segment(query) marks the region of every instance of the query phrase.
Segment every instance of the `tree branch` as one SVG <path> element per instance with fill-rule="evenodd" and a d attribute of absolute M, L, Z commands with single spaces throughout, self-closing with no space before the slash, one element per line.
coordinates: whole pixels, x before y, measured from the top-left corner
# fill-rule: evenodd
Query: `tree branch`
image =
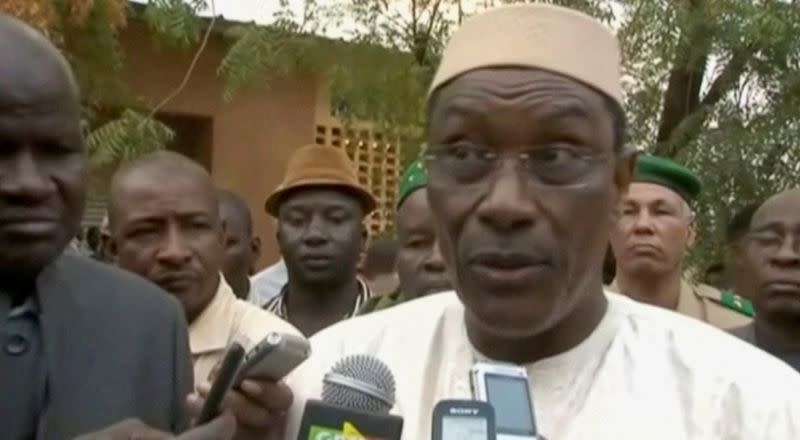
<path fill-rule="evenodd" d="M 415 61 L 420 66 L 424 66 L 428 65 L 429 61 L 431 34 L 439 13 L 439 8 L 441 4 L 442 0 L 436 0 L 433 4 L 427 25 L 424 32 L 422 32 L 416 20 L 414 22 L 413 35 L 411 40 L 411 44 L 413 51 Z M 416 0 L 411 5 L 416 12 Z"/>
<path fill-rule="evenodd" d="M 706 95 L 701 102 L 701 106 L 713 106 L 723 97 L 738 80 L 742 75 L 748 62 L 754 53 L 754 48 L 746 47 L 734 53 L 734 54 L 717 78 L 712 82 Z"/>
<path fill-rule="evenodd" d="M 656 145 L 655 153 L 662 156 L 673 157 L 699 134 L 708 117 L 712 112 L 714 107 L 731 89 L 737 83 L 754 52 L 753 48 L 748 46 L 734 53 L 722 71 L 711 84 L 708 92 L 694 111 L 684 116 L 676 127 L 672 130 L 667 139 L 661 141 Z"/>
<path fill-rule="evenodd" d="M 416 35 L 418 22 L 417 9 L 417 0 L 411 0 L 411 20 L 412 20 L 411 24 L 414 31 L 413 31 Z"/>
<path fill-rule="evenodd" d="M 192 75 L 201 56 L 204 52 L 217 19 L 214 0 L 210 0 L 210 8 L 211 18 L 200 45 L 197 50 L 183 78 L 179 85 L 162 100 L 151 109 L 148 119 L 152 119 L 161 109 L 184 90 L 188 83 Z"/>
<path fill-rule="evenodd" d="M 433 6 L 430 16 L 429 22 L 426 31 L 426 35 L 430 36 L 434 27 L 436 19 L 439 9 L 442 0 L 436 0 Z"/>
<path fill-rule="evenodd" d="M 618 37 L 620 41 L 624 46 L 628 40 L 626 31 L 630 29 L 635 29 L 635 26 L 642 15 L 641 11 L 644 5 L 644 1 L 640 1 L 637 6 L 634 12 L 631 14 L 627 24 L 619 30 Z M 459 6 L 462 4 L 459 0 Z"/>
<path fill-rule="evenodd" d="M 694 16 L 693 23 L 688 25 L 686 30 L 681 37 L 681 42 L 677 47 L 664 98 L 656 141 L 661 142 L 666 141 L 683 119 L 696 110 L 699 104 L 700 89 L 707 66 L 708 56 L 711 50 L 712 34 L 707 20 L 704 0 L 690 0 L 688 4 L 689 14 Z"/>

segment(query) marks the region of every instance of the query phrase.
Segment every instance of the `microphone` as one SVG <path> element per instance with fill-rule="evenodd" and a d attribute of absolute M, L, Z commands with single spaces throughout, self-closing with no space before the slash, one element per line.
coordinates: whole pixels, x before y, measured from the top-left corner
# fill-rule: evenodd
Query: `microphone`
<path fill-rule="evenodd" d="M 341 359 L 323 378 L 322 400 L 307 400 L 297 440 L 344 439 L 351 440 L 401 440 L 403 418 L 388 413 L 395 404 L 395 382 L 392 373 L 384 363 L 376 358 L 368 355 L 353 355 Z"/>

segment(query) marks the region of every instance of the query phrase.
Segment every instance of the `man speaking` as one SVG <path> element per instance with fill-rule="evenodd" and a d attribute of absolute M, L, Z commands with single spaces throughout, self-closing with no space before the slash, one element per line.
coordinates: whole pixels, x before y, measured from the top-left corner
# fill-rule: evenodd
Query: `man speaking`
<path fill-rule="evenodd" d="M 471 398 L 470 370 L 475 362 L 488 359 L 520 365 L 526 368 L 540 436 L 552 439 L 786 439 L 799 437 L 800 379 L 788 366 L 705 324 L 604 291 L 601 273 L 615 207 L 629 186 L 635 159 L 623 149 L 624 121 L 617 38 L 599 22 L 573 10 L 542 4 L 527 4 L 494 9 L 467 20 L 448 43 L 428 96 L 428 191 L 443 254 L 456 291 L 424 298 L 333 326 L 313 338 L 313 357 L 289 379 L 295 396 L 285 439 L 296 439 L 305 400 L 319 398 L 324 376 L 341 357 L 359 352 L 374 356 L 388 365 L 396 379 L 396 403 L 392 411 L 404 417 L 403 440 L 430 438 L 432 407 L 443 398 Z"/>

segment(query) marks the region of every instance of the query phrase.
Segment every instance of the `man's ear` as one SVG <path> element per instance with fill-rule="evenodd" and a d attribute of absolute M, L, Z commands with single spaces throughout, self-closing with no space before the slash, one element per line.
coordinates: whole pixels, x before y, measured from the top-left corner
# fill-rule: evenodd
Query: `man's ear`
<path fill-rule="evenodd" d="M 253 236 L 250 243 L 251 251 L 253 259 L 253 265 L 260 258 L 261 252 L 261 241 L 259 236 Z M 252 267 L 251 270 L 255 270 Z"/>
<path fill-rule="evenodd" d="M 634 151 L 627 151 L 620 154 L 616 162 L 614 173 L 614 182 L 615 196 L 613 202 L 614 205 L 610 213 L 609 222 L 612 226 L 616 224 L 618 220 L 622 202 L 627 194 L 635 172 L 636 160 L 638 153 Z"/>
<path fill-rule="evenodd" d="M 692 218 L 688 227 L 687 245 L 687 249 L 692 249 L 696 241 L 697 231 L 697 222 L 694 214 L 690 214 Z"/>
<path fill-rule="evenodd" d="M 116 240 L 109 234 L 104 237 L 106 239 L 101 239 L 101 246 L 103 247 L 103 251 L 109 263 L 117 266 L 119 248 Z"/>
<path fill-rule="evenodd" d="M 361 227 L 361 249 L 360 249 L 362 253 L 367 251 L 369 240 L 369 231 L 367 226 L 365 222 L 362 222 Z"/>
<path fill-rule="evenodd" d="M 639 153 L 634 151 L 627 151 L 620 154 L 616 162 L 616 165 L 614 179 L 614 183 L 617 190 L 618 199 L 617 202 L 626 195 L 635 173 L 636 161 Z"/>
<path fill-rule="evenodd" d="M 224 245 L 226 244 L 227 231 L 228 227 L 227 221 L 223 219 L 220 219 L 219 238 L 220 242 Z"/>

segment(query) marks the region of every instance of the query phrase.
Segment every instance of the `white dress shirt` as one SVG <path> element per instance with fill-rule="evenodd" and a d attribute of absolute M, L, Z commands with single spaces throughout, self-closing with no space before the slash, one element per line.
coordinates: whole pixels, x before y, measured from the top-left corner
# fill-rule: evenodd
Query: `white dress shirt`
<path fill-rule="evenodd" d="M 254 275 L 250 279 L 250 292 L 248 297 L 248 301 L 260 307 L 262 307 L 271 299 L 278 295 L 283 287 L 288 281 L 288 273 L 283 259 L 281 258 L 278 262 Z"/>

